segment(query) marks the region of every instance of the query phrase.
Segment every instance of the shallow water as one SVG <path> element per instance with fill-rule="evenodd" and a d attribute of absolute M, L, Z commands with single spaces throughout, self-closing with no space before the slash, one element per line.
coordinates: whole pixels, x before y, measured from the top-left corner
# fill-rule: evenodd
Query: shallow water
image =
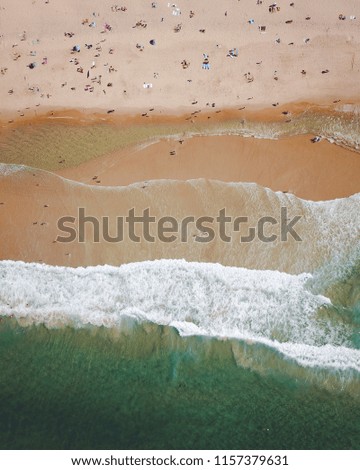
<path fill-rule="evenodd" d="M 270 250 L 263 253 L 258 245 L 241 260 L 249 265 L 259 264 L 258 270 L 176 260 L 135 263 L 119 267 L 65 268 L 8 261 L 0 261 L 0 449 L 19 449 L 97 449 L 230 449 L 360 449 L 360 295 L 358 197 L 316 204 L 269 192 L 266 199 L 256 199 L 258 190 L 254 184 L 239 188 L 229 184 L 230 191 L 243 191 L 245 202 L 253 201 L 252 214 L 281 202 L 300 206 L 306 215 L 305 252 L 296 247 L 271 255 Z M 60 124 L 15 130 L 0 140 L 1 161 L 49 169 L 70 166 L 125 146 L 169 135 L 226 134 L 252 135 L 261 138 L 278 138 L 284 135 L 318 134 L 356 150 L 359 143 L 358 120 L 344 114 L 341 118 L 302 115 L 290 123 L 253 123 L 234 121 L 212 127 L 197 125 L 120 128 L 103 124 L 79 127 Z M 218 261 L 231 265 L 234 245 L 217 253 Z M 311 273 L 301 273 L 312 259 L 321 259 Z M 268 262 L 271 270 L 264 270 L 262 264 Z M 275 271 L 286 268 L 291 274 Z M 161 200 L 155 190 L 153 199 Z M 242 198 L 230 198 L 239 204 Z M 18 171 L 7 166 L 4 171 Z"/>
<path fill-rule="evenodd" d="M 129 146 L 153 141 L 167 137 L 180 137 L 184 138 L 199 135 L 231 135 L 248 136 L 267 139 L 277 139 L 283 137 L 309 134 L 322 136 L 330 141 L 355 151 L 359 151 L 360 145 L 360 116 L 354 112 L 340 112 L 333 114 L 323 114 L 312 112 L 311 109 L 289 119 L 286 115 L 283 121 L 273 122 L 252 121 L 245 119 L 234 119 L 216 123 L 204 122 L 196 122 L 195 118 L 184 123 L 162 124 L 138 124 L 130 126 L 124 126 L 107 123 L 97 123 L 89 125 L 78 125 L 54 122 L 16 127 L 0 132 L 0 160 L 4 163 L 22 164 L 48 170 L 56 170 L 63 168 L 72 167 L 94 158 Z"/>

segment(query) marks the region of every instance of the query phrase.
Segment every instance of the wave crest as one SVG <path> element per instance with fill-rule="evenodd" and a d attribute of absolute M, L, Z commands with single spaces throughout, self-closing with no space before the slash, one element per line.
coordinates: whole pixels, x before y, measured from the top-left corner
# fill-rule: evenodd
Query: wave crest
<path fill-rule="evenodd" d="M 300 365 L 360 370 L 360 352 L 354 345 L 353 339 L 356 332 L 356 324 L 350 321 L 348 316 L 343 318 L 333 307 L 329 299 L 311 290 L 312 274 L 292 275 L 275 271 L 263 271 L 223 266 L 218 264 L 191 263 L 181 260 L 159 260 L 124 265 L 117 267 L 104 266 L 83 268 L 68 268 L 9 261 L 0 262 L 0 314 L 8 316 L 14 316 L 28 323 L 43 323 L 50 327 L 69 325 L 77 327 L 90 325 L 120 328 L 125 318 L 131 317 L 140 322 L 148 322 L 175 327 L 183 335 L 200 335 L 225 338 L 233 338 L 260 343 L 275 349 Z"/>

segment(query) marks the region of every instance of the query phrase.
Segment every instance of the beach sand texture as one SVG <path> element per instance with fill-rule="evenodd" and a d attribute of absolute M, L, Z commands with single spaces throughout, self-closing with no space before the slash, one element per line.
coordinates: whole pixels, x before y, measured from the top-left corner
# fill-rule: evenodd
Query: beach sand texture
<path fill-rule="evenodd" d="M 350 102 L 359 98 L 359 36 L 360 4 L 355 0 L 344 0 L 340 2 L 302 0 L 293 3 L 286 1 L 276 2 L 280 10 L 270 13 L 268 2 L 258 4 L 257 0 L 225 0 L 218 2 L 184 0 L 176 4 L 164 1 L 155 2 L 156 8 L 149 0 L 125 1 L 117 5 L 112 1 L 29 0 L 17 1 L 3 0 L 0 11 L 1 76 L 0 81 L 1 116 L 21 114 L 33 116 L 43 109 L 65 108 L 114 110 L 119 113 L 130 113 L 155 107 L 155 112 L 176 113 L 184 109 L 214 107 L 268 107 L 300 100 L 312 103 L 327 103 L 340 98 Z M 208 57 L 210 69 L 203 69 L 204 55 Z M 80 52 L 71 51 L 76 46 L 80 46 Z M 344 15 L 346 20 L 340 20 L 338 15 Z M 231 49 L 236 57 L 228 56 Z"/>
<path fill-rule="evenodd" d="M 160 243 L 147 246 L 124 242 L 121 248 L 113 244 L 78 243 L 69 247 L 55 244 L 58 217 L 73 215 L 79 207 L 84 207 L 94 215 L 120 216 L 133 207 L 142 210 L 148 207 L 157 215 L 173 215 L 178 219 L 187 215 L 214 216 L 223 207 L 230 207 L 234 215 L 260 215 L 267 211 L 275 216 L 282 203 L 304 214 L 309 204 L 295 197 L 317 201 L 348 197 L 360 191 L 360 169 L 358 129 L 359 53 L 358 2 L 279 2 L 271 13 L 266 2 L 228 0 L 211 4 L 205 1 L 178 3 L 140 1 L 117 4 L 112 2 L 26 1 L 21 3 L 4 1 L 0 11 L 1 37 L 1 150 L 3 163 L 24 164 L 57 172 L 57 177 L 43 171 L 2 166 L 1 178 L 1 258 L 77 266 L 172 257 L 264 268 L 279 268 L 292 272 L 315 269 L 323 255 L 297 265 L 292 256 L 278 262 L 281 246 L 225 247 L 177 244 L 169 246 Z M 274 140 L 227 135 L 226 127 L 219 130 L 228 120 L 255 125 L 246 135 L 279 138 Z M 116 132 L 142 127 L 142 137 L 131 137 L 131 146 L 106 146 Z M 169 128 L 151 139 L 151 125 L 167 124 Z M 357 198 L 333 203 L 342 206 L 349 205 L 350 214 L 358 204 Z M 326 139 L 313 145 L 311 131 L 324 132 Z M 268 253 L 258 266 L 257 250 Z M 282 126 L 281 131 L 269 131 L 271 123 Z M 345 116 L 344 127 L 336 124 L 339 115 Z M 90 130 L 82 135 L 76 133 L 81 125 Z M 320 124 L 333 116 L 336 125 Z M 57 123 L 67 124 L 57 135 Z M 328 207 L 310 205 L 316 212 Z M 304 125 L 316 115 L 316 124 Z M 211 136 L 204 136 L 211 121 Z M 320 232 L 323 224 L 310 225 Z M 107 125 L 111 127 L 111 135 L 103 131 Z M 270 189 L 250 185 L 240 183 L 256 183 Z"/>
<path fill-rule="evenodd" d="M 360 395 L 359 309 L 360 305 L 360 54 L 360 0 L 279 0 L 274 4 L 259 0 L 181 0 L 176 4 L 161 0 L 34 0 L 3 0 L 0 4 L 0 337 L 0 448 L 9 449 L 181 449 L 359 449 Z M 132 210 L 134 215 L 155 217 L 146 236 L 146 224 L 136 226 L 133 236 L 126 218 Z M 172 217 L 171 234 L 160 229 L 160 218 Z M 225 226 L 216 219 L 222 214 L 232 219 Z M 58 238 L 76 235 L 73 241 L 65 243 Z M 97 224 L 100 239 L 93 236 Z M 213 228 L 213 240 L 205 228 Z"/>

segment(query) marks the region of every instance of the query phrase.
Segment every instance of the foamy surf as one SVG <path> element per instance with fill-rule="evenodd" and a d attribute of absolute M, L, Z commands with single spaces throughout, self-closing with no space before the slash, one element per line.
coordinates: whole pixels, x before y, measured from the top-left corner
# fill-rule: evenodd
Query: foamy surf
<path fill-rule="evenodd" d="M 301 366 L 360 371 L 360 352 L 353 341 L 359 327 L 347 317 L 343 319 L 334 308 L 328 298 L 311 290 L 312 274 L 292 275 L 274 271 L 263 271 L 223 266 L 218 264 L 192 263 L 181 260 L 160 260 L 128 264 L 117 267 L 103 266 L 83 268 L 68 268 L 9 261 L 0 261 L 0 315 L 12 316 L 26 324 L 44 324 L 49 327 L 71 326 L 80 328 L 89 325 L 119 328 L 130 318 L 140 323 L 148 322 L 176 328 L 182 336 L 192 335 L 225 338 L 233 338 L 270 347 Z"/>

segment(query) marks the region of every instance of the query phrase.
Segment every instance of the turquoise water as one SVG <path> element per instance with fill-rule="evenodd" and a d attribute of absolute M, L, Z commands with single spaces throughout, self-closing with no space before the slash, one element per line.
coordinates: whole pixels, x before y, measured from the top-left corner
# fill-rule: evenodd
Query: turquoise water
<path fill-rule="evenodd" d="M 310 244 L 308 252 L 284 249 L 273 262 L 273 271 L 252 270 L 176 260 L 136 263 L 119 267 L 62 268 L 0 260 L 0 449 L 360 449 L 360 271 L 359 248 L 358 198 L 354 196 L 345 207 L 336 203 L 319 203 L 308 227 L 311 236 L 316 233 L 316 243 Z M 76 127 L 56 125 L 14 130 L 0 137 L 0 147 L 3 161 L 51 169 L 61 168 L 64 154 L 68 167 L 123 146 L 171 135 L 236 134 L 270 138 L 309 133 L 317 134 L 354 150 L 359 148 L 358 119 L 351 116 L 329 117 L 305 114 L 288 123 L 251 123 L 239 120 L 205 129 L 201 125 L 165 126 L 141 126 L 129 130 L 107 125 Z M 320 256 L 328 259 L 315 273 L 294 275 L 278 272 L 279 266 L 295 266 L 291 272 L 299 272 L 303 256 L 307 259 Z M 229 259 L 228 253 L 217 253 L 219 261 Z M 327 222 L 330 218 L 341 222 L 338 228 Z M 254 260 L 260 255 L 255 250 L 251 254 Z"/>
<path fill-rule="evenodd" d="M 317 278 L 170 261 L 164 262 L 140 263 L 119 268 L 66 269 L 9 262 L 0 263 L 0 309 L 3 315 L 0 322 L 0 448 L 7 449 L 360 449 L 360 383 L 358 296 L 360 283 L 356 268 L 343 280 L 327 290 L 331 304 L 308 286 Z M 225 335 L 184 333 L 186 328 L 220 328 L 223 323 L 216 316 L 231 322 L 232 331 L 242 331 L 243 338 L 229 338 Z M 273 323 L 257 321 L 261 311 L 264 317 L 270 310 L 274 313 Z M 252 301 L 245 297 L 253 278 L 257 284 Z M 121 284 L 117 297 L 109 297 L 114 282 Z M 88 286 L 76 295 L 70 289 L 78 290 L 83 278 Z M 178 298 L 174 285 L 179 283 L 185 302 Z M 160 278 L 162 285 L 157 298 L 150 285 L 157 286 Z M 282 327 L 290 325 L 288 337 L 282 341 Z M 190 309 L 195 297 L 199 311 Z M 98 292 L 93 289 L 93 278 L 99 284 Z M 67 283 L 67 299 L 61 286 Z M 94 295 L 87 304 L 86 299 L 90 292 Z M 164 311 L 176 324 L 166 320 Z M 232 291 L 232 300 L 228 299 L 228 288 Z M 77 303 L 68 301 L 73 294 Z M 221 299 L 226 299 L 220 312 Z M 186 268 L 188 276 L 180 275 Z M 230 316 L 237 307 L 238 314 Z M 54 297 L 51 303 L 46 295 Z"/>
<path fill-rule="evenodd" d="M 135 328 L 131 334 L 117 334 L 103 328 L 63 329 L 49 330 L 42 326 L 22 328 L 13 319 L 1 322 L 0 363 L 0 444 L 2 449 L 225 449 L 360 449 L 360 398 L 340 390 L 330 392 L 318 385 L 277 373 L 260 374 L 236 365 L 228 342 L 195 338 L 182 338 L 172 329 L 151 325 Z"/>

